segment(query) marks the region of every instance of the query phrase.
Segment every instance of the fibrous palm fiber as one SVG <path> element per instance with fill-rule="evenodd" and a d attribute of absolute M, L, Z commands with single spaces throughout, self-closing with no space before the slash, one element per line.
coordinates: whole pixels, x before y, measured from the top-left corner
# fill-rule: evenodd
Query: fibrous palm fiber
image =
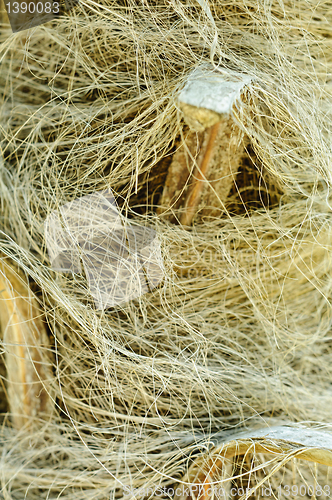
<path fill-rule="evenodd" d="M 43 344 L 44 363 L 52 365 L 52 375 L 44 382 L 53 404 L 52 412 L 31 417 L 39 426 L 13 427 L 13 419 L 4 412 L 0 444 L 1 495 L 7 500 L 131 498 L 138 487 L 137 498 L 152 498 L 158 486 L 168 498 L 167 487 L 178 483 L 196 455 L 207 451 L 211 434 L 221 430 L 261 427 L 286 421 L 330 429 L 331 416 L 332 220 L 331 211 L 332 77 L 332 6 L 317 0 L 159 1 L 83 0 L 67 15 L 34 29 L 12 34 L 4 16 L 0 31 L 0 249 L 3 257 L 29 284 L 40 307 L 39 313 L 47 327 L 49 345 Z M 44 238 L 44 221 L 51 212 L 80 197 L 111 188 L 123 216 L 155 230 L 161 243 L 165 276 L 160 286 L 123 306 L 100 311 L 95 308 L 85 275 L 52 271 Z M 223 209 L 212 216 L 198 217 L 186 228 L 158 215 L 158 204 L 173 155 L 189 134 L 177 98 L 193 68 L 206 64 L 252 75 L 253 81 L 232 111 L 234 122 L 241 131 L 246 151 Z M 2 398 L 6 397 L 7 378 L 4 366 Z M 4 359 L 9 346 L 2 342 Z"/>

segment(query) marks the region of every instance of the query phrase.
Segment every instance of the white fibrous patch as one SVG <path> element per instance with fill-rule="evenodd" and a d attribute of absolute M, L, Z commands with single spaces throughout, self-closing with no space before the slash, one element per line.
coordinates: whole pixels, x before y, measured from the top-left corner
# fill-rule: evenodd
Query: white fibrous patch
<path fill-rule="evenodd" d="M 215 437 L 219 443 L 226 443 L 239 440 L 264 438 L 276 442 L 281 441 L 295 444 L 300 447 L 323 449 L 327 449 L 332 451 L 332 435 L 327 432 L 322 432 L 316 429 L 312 429 L 303 427 L 296 427 L 293 425 L 280 425 L 258 429 L 254 429 L 232 433 L 220 433 L 220 435 L 216 434 Z"/>
<path fill-rule="evenodd" d="M 157 286 L 164 277 L 160 244 L 155 231 L 151 228 L 134 225 L 119 213 L 112 191 L 104 191 L 94 193 L 75 200 L 60 207 L 59 211 L 52 212 L 47 218 L 44 225 L 46 244 L 53 269 L 62 272 L 82 273 L 82 264 L 89 283 L 90 292 L 94 299 L 97 309 L 103 309 L 123 304 L 148 292 Z"/>
<path fill-rule="evenodd" d="M 249 75 L 223 69 L 222 72 L 217 71 L 211 67 L 206 66 L 195 69 L 189 76 L 186 84 L 179 96 L 179 102 L 202 108 L 208 109 L 220 114 L 229 114 L 234 103 L 239 99 L 244 88 L 252 81 L 252 77 Z"/>

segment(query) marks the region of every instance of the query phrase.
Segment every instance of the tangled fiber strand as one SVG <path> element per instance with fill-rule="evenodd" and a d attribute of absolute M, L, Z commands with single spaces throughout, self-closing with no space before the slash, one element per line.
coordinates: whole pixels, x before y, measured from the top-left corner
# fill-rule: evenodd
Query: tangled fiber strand
<path fill-rule="evenodd" d="M 193 453 L 208 449 L 211 432 L 241 426 L 266 425 L 273 420 L 331 422 L 331 297 L 332 293 L 331 156 L 332 123 L 331 102 L 332 37 L 332 5 L 315 0 L 211 2 L 102 1 L 82 0 L 68 16 L 14 36 L 7 25 L 2 24 L 0 37 L 0 129 L 1 251 L 30 279 L 49 329 L 51 349 L 45 349 L 45 358 L 53 363 L 54 373 L 49 389 L 55 403 L 54 415 L 32 434 L 23 429 L 17 434 L 4 417 L 1 441 L 1 477 L 3 499 L 105 499 L 124 496 L 124 489 L 167 487 L 181 478 Z M 207 63 L 248 73 L 255 77 L 242 102 L 234 110 L 234 118 L 250 141 L 257 184 L 235 185 L 221 218 L 204 221 L 188 230 L 157 217 L 155 191 L 163 164 L 175 150 L 183 129 L 176 97 L 193 67 Z M 166 273 L 161 287 L 124 306 L 102 312 L 94 309 L 84 276 L 52 272 L 45 248 L 43 222 L 48 214 L 63 204 L 95 191 L 112 188 L 124 215 L 155 228 L 160 237 Z M 262 193 L 271 193 L 274 203 L 267 203 Z M 140 498 L 151 496 L 144 489 L 135 494 Z M 254 208 L 247 201 L 252 195 L 257 202 Z"/>

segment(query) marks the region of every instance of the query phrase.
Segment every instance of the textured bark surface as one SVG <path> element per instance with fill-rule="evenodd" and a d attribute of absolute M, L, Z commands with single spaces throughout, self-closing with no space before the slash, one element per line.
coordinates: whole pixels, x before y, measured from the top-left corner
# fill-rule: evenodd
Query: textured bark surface
<path fill-rule="evenodd" d="M 159 204 L 159 213 L 173 222 L 177 221 L 184 225 L 189 225 L 196 219 L 208 216 L 217 217 L 224 209 L 224 204 L 234 182 L 234 178 L 245 154 L 245 145 L 242 137 L 242 133 L 231 117 L 221 117 L 218 122 L 202 131 L 191 131 L 184 142 L 175 153 L 169 168 L 164 189 Z"/>
<path fill-rule="evenodd" d="M 47 382 L 50 378 L 52 372 L 45 362 L 47 356 L 41 352 L 49 347 L 45 327 L 41 319 L 39 309 L 28 284 L 23 281 L 3 259 L 0 263 L 0 321 L 6 357 L 7 377 L 7 390 L 12 421 L 15 428 L 19 429 L 24 426 L 32 426 L 34 419 L 46 414 L 50 414 L 52 410 L 52 403 L 47 389 Z"/>

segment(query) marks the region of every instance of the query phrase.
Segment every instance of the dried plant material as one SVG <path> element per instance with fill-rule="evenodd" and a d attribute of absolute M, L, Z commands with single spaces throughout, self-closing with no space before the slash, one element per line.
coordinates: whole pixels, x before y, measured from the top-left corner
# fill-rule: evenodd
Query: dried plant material
<path fill-rule="evenodd" d="M 2 0 L 0 2 L 0 21 L 1 25 L 5 23 L 5 22 L 7 23 L 9 22 L 6 10 Z"/>
<path fill-rule="evenodd" d="M 97 309 L 103 309 L 120 305 L 141 296 L 156 287 L 164 277 L 160 245 L 155 231 L 151 228 L 136 226 L 120 215 L 112 191 L 94 193 L 68 203 L 59 208 L 59 212 L 52 212 L 45 221 L 45 238 L 53 270 L 65 272 L 82 273 L 81 260 L 88 280 L 91 294 L 94 298 Z"/>
<path fill-rule="evenodd" d="M 193 124 L 194 130 L 201 131 L 214 124 L 210 123 L 214 118 L 217 122 L 217 115 L 230 115 L 232 111 L 233 106 L 238 103 L 245 88 L 253 81 L 251 76 L 227 69 L 215 70 L 210 66 L 206 65 L 195 69 L 189 76 L 185 85 L 178 98 L 180 106 L 185 114 L 185 120 Z M 198 124 L 196 129 L 194 123 Z"/>
<path fill-rule="evenodd" d="M 8 385 L 7 389 L 11 415 L 14 427 L 19 430 L 23 427 L 32 428 L 39 419 L 50 415 L 53 407 L 49 392 L 49 383 L 51 375 L 50 366 L 47 365 L 47 356 L 42 352 L 48 350 L 47 336 L 40 311 L 27 283 L 15 273 L 11 266 L 3 258 L 0 263 L 0 321 L 6 355 L 7 377 Z"/>
<path fill-rule="evenodd" d="M 209 128 L 221 121 L 222 118 L 219 113 L 209 109 L 188 104 L 180 101 L 179 106 L 183 114 L 183 118 L 185 122 L 189 127 L 191 131 L 202 132 L 208 128 Z"/>
<path fill-rule="evenodd" d="M 152 500 L 173 498 L 172 492 L 198 454 L 209 450 L 215 432 L 285 422 L 312 422 L 328 431 L 332 418 L 331 397 L 332 239 L 331 204 L 332 84 L 332 14 L 320 0 L 225 1 L 220 0 L 152 1 L 83 0 L 68 16 L 25 33 L 10 36 L 10 27 L 0 32 L 0 146 L 5 159 L 0 160 L 0 247 L 40 290 L 40 307 L 54 339 L 55 410 L 44 434 L 23 435 L 2 422 L 0 445 L 1 494 L 11 500 Z M 175 100 L 195 67 L 212 61 L 220 70 L 227 66 L 254 77 L 254 83 L 233 110 L 234 119 L 249 141 L 257 176 L 237 174 L 221 218 L 204 217 L 187 230 L 156 216 L 157 195 L 151 203 L 148 182 L 153 177 L 152 191 L 161 194 L 164 175 L 158 186 L 159 163 L 173 154 L 178 137 L 187 135 Z M 96 312 L 84 275 L 52 272 L 45 242 L 44 219 L 64 204 L 111 187 L 123 212 L 134 224 L 158 229 L 165 272 L 163 285 L 117 309 Z M 294 468 L 294 486 L 300 487 L 304 477 L 308 484 L 332 484 L 323 465 L 298 459 Z M 256 486 L 271 470 L 271 453 L 251 456 L 259 468 L 249 479 Z M 236 471 L 252 470 L 250 452 L 231 461 L 233 482 L 241 484 Z M 287 469 L 287 483 L 293 485 L 293 459 L 270 478 L 280 482 Z M 188 155 L 189 170 L 194 173 L 195 163 Z M 280 196 L 275 196 L 275 185 L 280 186 Z"/>
<path fill-rule="evenodd" d="M 225 494 L 231 487 L 237 492 L 230 495 L 239 498 L 238 491 L 242 488 L 242 495 L 250 495 L 259 492 L 259 487 L 268 483 L 271 490 L 271 480 L 276 472 L 277 482 L 273 480 L 274 486 L 270 493 L 270 496 L 281 492 L 281 488 L 285 486 L 285 493 L 287 493 L 287 486 L 296 485 L 300 486 L 298 479 L 294 481 L 294 473 L 291 483 L 287 484 L 288 476 L 282 469 L 294 458 L 332 467 L 332 434 L 302 427 L 298 428 L 289 426 L 277 426 L 266 429 L 259 429 L 231 434 L 224 433 L 214 435 L 213 439 L 219 442 L 207 457 L 196 459 L 181 482 L 176 500 L 209 500 L 222 497 L 221 492 Z M 265 471 L 259 481 L 257 473 L 263 467 L 257 465 L 255 458 L 262 454 L 265 456 L 264 465 L 269 464 L 269 472 Z M 317 477 L 313 476 L 312 478 L 317 485 Z M 235 483 L 239 488 L 234 488 Z"/>
<path fill-rule="evenodd" d="M 249 76 L 227 71 L 222 74 L 207 68 L 197 68 L 190 76 L 186 84 L 179 96 L 179 104 L 185 120 L 192 132 L 186 137 L 185 141 L 175 153 L 169 169 L 164 190 L 160 202 L 159 214 L 168 212 L 170 220 L 178 219 L 182 225 L 187 226 L 191 224 L 198 212 L 201 217 L 208 216 L 217 217 L 224 209 L 224 204 L 232 186 L 242 158 L 245 154 L 245 144 L 242 133 L 231 116 L 233 106 L 239 100 L 241 93 L 252 80 Z"/>
<path fill-rule="evenodd" d="M 182 225 L 190 225 L 195 216 L 199 212 L 200 217 L 209 216 L 217 217 L 224 209 L 224 204 L 234 182 L 234 178 L 245 153 L 245 144 L 242 133 L 232 118 L 224 118 L 203 132 L 189 133 L 184 144 L 176 151 L 169 169 L 160 203 L 159 214 L 165 211 L 171 221 L 179 220 Z"/>

